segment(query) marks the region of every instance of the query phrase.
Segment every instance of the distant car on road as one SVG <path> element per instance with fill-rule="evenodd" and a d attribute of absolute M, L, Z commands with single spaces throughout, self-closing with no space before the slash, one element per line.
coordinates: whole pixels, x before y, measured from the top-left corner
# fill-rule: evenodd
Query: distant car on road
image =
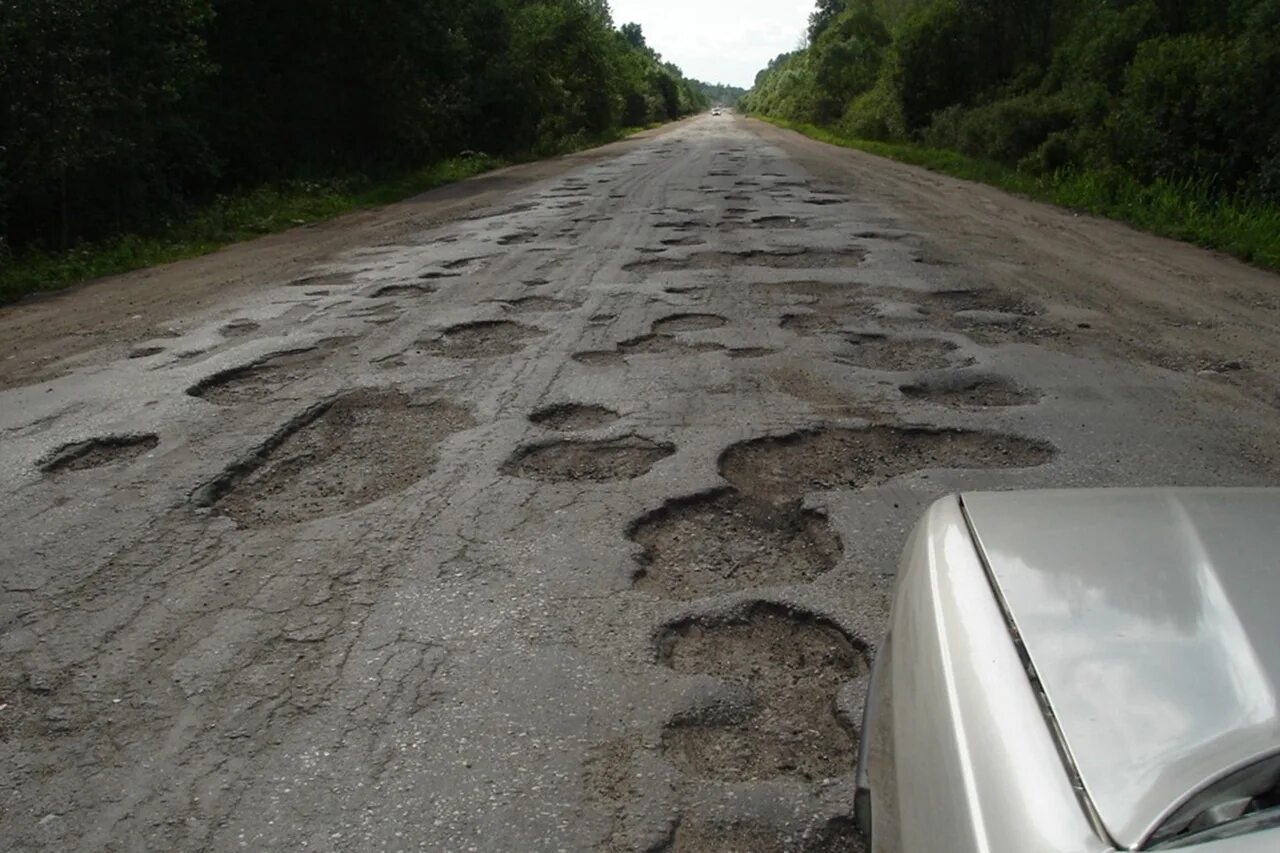
<path fill-rule="evenodd" d="M 1099 853 L 1121 850 L 1192 850 L 1201 853 L 1258 853 L 1280 851 L 1280 489 L 1102 490 L 963 494 L 931 506 L 911 536 L 902 559 L 889 633 L 876 656 L 861 734 L 855 812 L 873 852 Z"/>
<path fill-rule="evenodd" d="M 712 115 L 715 116 L 721 116 L 723 111 L 719 108 L 714 108 L 712 111 Z"/>

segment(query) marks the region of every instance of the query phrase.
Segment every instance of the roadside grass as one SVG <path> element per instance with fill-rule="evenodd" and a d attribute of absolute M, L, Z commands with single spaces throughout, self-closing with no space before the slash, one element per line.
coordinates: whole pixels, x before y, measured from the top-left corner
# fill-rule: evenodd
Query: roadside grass
<path fill-rule="evenodd" d="M 849 138 L 827 128 L 761 116 L 764 120 L 823 142 L 862 151 L 964 179 L 979 182 L 1060 206 L 1124 222 L 1153 233 L 1222 251 L 1264 268 L 1280 272 L 1280 207 L 1247 200 L 1224 197 L 1211 191 L 1207 183 L 1159 181 L 1148 185 L 1119 170 L 1062 172 L 1040 178 L 993 162 L 977 159 L 955 152 L 906 143 L 889 143 Z"/>
<path fill-rule="evenodd" d="M 230 244 L 308 224 L 322 222 L 356 210 L 385 205 L 513 163 L 539 159 L 535 156 L 512 161 L 478 153 L 444 160 L 382 180 L 357 175 L 320 181 L 292 181 L 219 196 L 184 219 L 145 234 L 132 234 L 80 246 L 64 252 L 27 251 L 15 257 L 6 255 L 0 242 L 0 306 L 31 294 L 62 289 L 85 281 L 207 254 Z M 646 127 L 624 128 L 600 138 L 577 139 L 556 148 L 554 154 L 564 154 L 605 144 L 663 124 L 658 123 Z"/>

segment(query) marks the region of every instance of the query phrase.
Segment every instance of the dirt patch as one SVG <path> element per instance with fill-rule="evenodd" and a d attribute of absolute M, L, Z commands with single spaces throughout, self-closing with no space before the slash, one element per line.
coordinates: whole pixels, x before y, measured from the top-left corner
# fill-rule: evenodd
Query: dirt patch
<path fill-rule="evenodd" d="M 651 328 L 652 333 L 659 335 L 668 335 L 681 332 L 699 331 L 720 328 L 728 324 L 728 320 L 721 315 L 702 313 L 683 313 L 669 316 L 655 322 Z"/>
<path fill-rule="evenodd" d="M 288 384 L 301 380 L 313 373 L 317 366 L 336 351 L 354 339 L 349 337 L 337 337 L 322 340 L 313 347 L 283 351 L 246 365 L 222 371 L 200 381 L 188 389 L 188 394 L 222 406 L 229 406 L 247 402 L 264 400 Z"/>
<path fill-rule="evenodd" d="M 783 828 L 756 825 L 708 823 L 684 815 L 680 820 L 669 842 L 658 848 L 654 853 L 865 853 L 866 848 L 851 818 L 835 818 L 816 828 L 787 830 Z"/>
<path fill-rule="evenodd" d="M 529 420 L 533 423 L 556 431 L 574 431 L 598 429 L 616 422 L 620 417 L 617 412 L 603 406 L 572 403 L 566 403 L 543 408 L 530 415 Z"/>
<path fill-rule="evenodd" d="M 737 781 L 791 777 L 810 782 L 851 773 L 856 759 L 856 739 L 849 723 L 835 716 L 835 697 L 844 683 L 868 674 L 865 650 L 833 624 L 813 615 L 762 601 L 743 614 L 719 622 L 696 618 L 668 627 L 658 639 L 658 660 L 677 672 L 715 676 L 746 687 L 742 702 L 728 701 L 671 722 L 664 734 L 663 747 L 668 760 L 688 775 Z"/>
<path fill-rule="evenodd" d="M 872 370 L 897 372 L 935 370 L 955 365 L 957 345 L 949 341 L 929 338 L 906 338 L 877 333 L 855 333 L 843 335 L 849 348 L 837 358 L 840 362 Z"/>
<path fill-rule="evenodd" d="M 155 434 L 139 434 L 101 437 L 66 445 L 51 453 L 39 466 L 43 472 L 51 474 L 92 469 L 114 464 L 128 463 L 156 448 L 160 442 Z"/>
<path fill-rule="evenodd" d="M 487 320 L 464 323 L 447 328 L 439 338 L 417 342 L 423 351 L 449 358 L 462 359 L 481 359 L 513 354 L 525 348 L 532 339 L 540 337 L 545 333 L 537 329 L 510 321 Z"/>
<path fill-rule="evenodd" d="M 576 481 L 599 482 L 634 479 L 647 473 L 659 461 L 675 453 L 675 446 L 636 436 L 627 437 L 592 442 L 582 441 L 562 441 L 522 448 L 501 469 L 506 475 L 547 482 L 572 482 Z"/>
<path fill-rule="evenodd" d="M 248 458 L 231 467 L 222 476 L 192 496 L 198 506 L 213 507 L 245 528 L 271 527 L 305 521 L 350 511 L 410 487 L 434 468 L 437 446 L 450 435 L 475 425 L 468 410 L 447 401 L 417 402 L 395 391 L 360 390 L 312 407 L 281 429 Z"/>
<path fill-rule="evenodd" d="M 769 268 L 788 269 L 843 268 L 857 266 L 866 258 L 866 251 L 859 249 L 835 250 L 814 250 L 798 247 L 786 249 L 750 250 L 736 252 L 713 251 L 696 253 L 682 258 L 647 258 L 623 265 L 623 271 L 640 272 L 655 272 L 722 268 L 734 265 L 745 265 Z"/>
<path fill-rule="evenodd" d="M 973 407 L 1005 407 L 1031 404 L 1039 400 L 1040 395 L 1036 392 L 1025 389 L 1002 377 L 977 374 L 953 373 L 938 377 L 931 377 L 919 382 L 900 386 L 899 390 L 906 397 L 950 406 Z"/>
<path fill-rule="evenodd" d="M 786 504 L 810 492 L 834 489 L 859 489 L 880 485 L 900 475 L 927 469 L 987 469 L 1035 467 L 1049 462 L 1056 452 L 1052 446 L 1044 442 L 998 433 L 906 427 L 875 426 L 864 429 L 827 428 L 747 441 L 730 447 L 720 458 L 721 475 L 744 494 L 778 504 Z"/>
<path fill-rule="evenodd" d="M 841 553 L 841 544 L 822 514 L 802 509 L 797 502 L 782 507 L 744 496 L 730 489 L 670 501 L 632 524 L 628 538 L 644 547 L 634 579 L 637 588 L 664 598 L 688 599 L 768 585 L 808 582 L 834 567 Z"/>

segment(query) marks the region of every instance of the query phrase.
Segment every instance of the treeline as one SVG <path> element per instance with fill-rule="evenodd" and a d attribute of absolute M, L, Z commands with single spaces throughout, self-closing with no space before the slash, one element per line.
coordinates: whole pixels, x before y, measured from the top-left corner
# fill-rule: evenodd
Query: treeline
<path fill-rule="evenodd" d="M 694 85 L 704 96 L 710 104 L 720 104 L 726 106 L 736 106 L 740 100 L 746 93 L 745 89 L 725 84 L 713 84 L 700 81 L 694 81 Z"/>
<path fill-rule="evenodd" d="M 321 179 L 347 174 L 381 175 L 469 150 L 497 156 L 551 153 L 637 125 L 675 118 L 706 106 L 702 93 L 647 46 L 638 25 L 615 28 L 606 0 L 22 0 L 0 4 L 0 256 L 26 248 L 60 249 L 83 241 L 161 226 L 217 194 L 277 181 Z"/>
<path fill-rule="evenodd" d="M 759 77 L 743 103 L 751 112 L 831 127 L 849 136 L 876 140 L 917 142 L 999 162 L 1032 174 L 1060 174 L 1074 170 L 1121 174 L 1143 182 L 1181 182 L 1216 195 L 1280 204 L 1280 0 L 818 0 L 805 49 L 778 57 Z"/>

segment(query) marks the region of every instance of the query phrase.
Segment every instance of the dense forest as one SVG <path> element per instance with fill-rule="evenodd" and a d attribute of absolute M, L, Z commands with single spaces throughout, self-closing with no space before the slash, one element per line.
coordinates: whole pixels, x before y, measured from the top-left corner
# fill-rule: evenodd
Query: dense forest
<path fill-rule="evenodd" d="M 615 26 L 604 0 L 83 0 L 22 0 L 0 4 L 0 257 L 27 249 L 64 249 L 78 242 L 161 227 L 217 194 L 279 181 L 321 179 L 338 174 L 388 174 L 467 150 L 503 157 L 550 153 L 607 137 L 621 128 L 675 118 L 706 106 L 704 94 L 648 46 L 638 25 Z"/>
<path fill-rule="evenodd" d="M 811 18 L 807 48 L 777 58 L 760 75 L 742 105 L 754 113 L 829 127 L 854 138 L 912 142 L 956 151 L 1039 175 L 1084 171 L 1120 175 L 1139 182 L 1173 182 L 1219 196 L 1280 204 L 1280 0 L 820 0 Z"/>
<path fill-rule="evenodd" d="M 714 105 L 735 106 L 746 93 L 745 89 L 725 84 L 712 84 L 694 80 L 694 84 L 710 103 Z"/>

